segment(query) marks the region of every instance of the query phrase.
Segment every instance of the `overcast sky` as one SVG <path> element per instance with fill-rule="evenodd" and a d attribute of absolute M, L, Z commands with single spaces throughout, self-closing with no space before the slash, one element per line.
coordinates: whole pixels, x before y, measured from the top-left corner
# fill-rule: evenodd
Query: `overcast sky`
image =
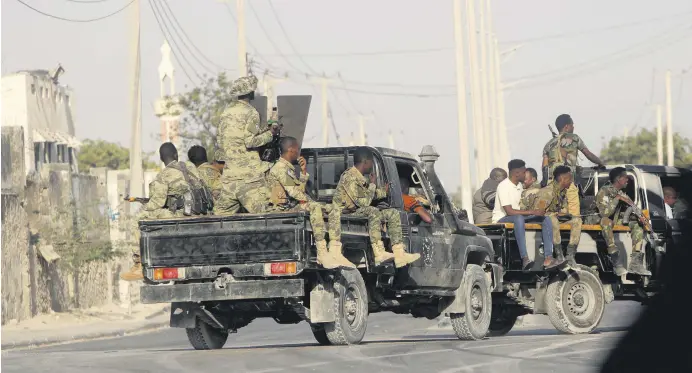
<path fill-rule="evenodd" d="M 550 136 L 546 126 L 564 111 L 575 119 L 576 130 L 595 152 L 612 136 L 655 126 L 654 109 L 646 105 L 664 102 L 664 71 L 669 68 L 674 74 L 672 86 L 674 126 L 686 136 L 692 137 L 692 73 L 678 75 L 692 64 L 692 4 L 687 0 L 580 0 L 493 0 L 493 21 L 503 51 L 522 44 L 502 65 L 502 79 L 507 82 L 524 79 L 506 94 L 506 120 L 512 156 L 525 159 L 530 166 L 539 166 L 541 149 Z M 323 72 L 366 84 L 347 84 L 348 89 L 368 92 L 329 91 L 334 118 L 343 143 L 348 143 L 351 131 L 357 133 L 356 112 L 377 114 L 367 127 L 371 144 L 387 146 L 387 131 L 393 129 L 397 148 L 417 155 L 424 144 L 434 144 L 441 154 L 439 169 L 450 188 L 459 184 L 457 122 L 452 4 L 452 0 L 418 1 L 407 0 L 369 1 L 272 0 L 273 4 L 295 48 L 305 57 L 297 59 L 275 19 L 267 0 L 246 0 L 246 30 L 249 54 L 259 52 L 258 59 L 278 70 Z M 13 0 L 2 0 L 2 74 L 24 69 L 51 69 L 61 62 L 66 71 L 60 80 L 74 88 L 78 138 L 98 138 L 130 145 L 128 11 L 93 23 L 73 23 L 46 17 Z M 178 91 L 199 82 L 196 74 L 219 72 L 218 65 L 233 70 L 237 68 L 237 39 L 234 0 L 229 7 L 220 0 L 168 0 L 171 11 L 194 44 L 190 53 L 182 44 L 174 20 L 169 27 L 178 47 L 172 44 L 174 51 L 185 56 L 193 66 L 175 60 Z M 153 15 L 149 0 L 141 0 L 141 30 L 144 151 L 157 149 L 159 125 L 152 106 L 159 94 L 158 67 L 163 36 Z M 104 16 L 126 5 L 130 0 L 51 0 L 22 0 L 43 12 L 70 19 L 86 19 Z M 306 137 L 306 146 L 321 146 L 320 90 L 304 84 L 283 83 L 277 86 L 277 94 L 314 94 Z M 424 93 L 441 96 L 428 98 L 376 95 L 371 92 Z M 403 54 L 373 54 L 369 53 L 420 49 L 428 51 Z M 330 145 L 337 145 L 333 130 Z M 261 31 L 264 26 L 274 43 Z M 392 83 L 401 85 L 376 85 L 372 83 Z"/>

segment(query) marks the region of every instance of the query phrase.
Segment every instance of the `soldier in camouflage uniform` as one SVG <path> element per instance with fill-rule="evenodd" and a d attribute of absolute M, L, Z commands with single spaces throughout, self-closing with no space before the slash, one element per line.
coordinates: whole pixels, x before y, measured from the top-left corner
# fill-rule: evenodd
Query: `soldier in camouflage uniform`
<path fill-rule="evenodd" d="M 350 262 L 340 253 L 329 253 L 327 246 L 323 211 L 324 205 L 311 199 L 304 189 L 309 177 L 307 170 L 307 164 L 304 158 L 300 157 L 300 146 L 296 138 L 290 137 L 285 137 L 280 140 L 281 157 L 270 169 L 269 178 L 272 188 L 272 203 L 277 211 L 308 211 L 310 215 L 310 220 L 316 244 L 317 262 L 325 268 L 330 269 L 341 267 L 355 268 L 354 264 Z M 294 163 L 299 163 L 301 170 L 300 178 L 296 176 Z"/>
<path fill-rule="evenodd" d="M 386 209 L 380 210 L 376 207 L 371 206 L 373 199 L 382 199 L 388 195 L 389 183 L 383 188 L 377 188 L 375 174 L 373 169 L 374 161 L 372 152 L 366 148 L 360 148 L 354 152 L 354 166 L 342 174 L 332 201 L 332 210 L 329 215 L 329 222 L 330 252 L 341 253 L 341 214 L 368 218 L 368 224 L 369 234 L 374 256 L 375 264 L 379 265 L 393 259 L 397 268 L 405 266 L 419 259 L 421 254 L 414 254 L 406 253 L 402 235 L 401 223 L 399 213 L 396 209 Z M 392 246 L 393 255 L 386 251 L 381 236 L 381 228 L 383 218 L 386 223 Z M 364 174 L 370 174 L 369 184 L 365 179 Z"/>
<path fill-rule="evenodd" d="M 600 189 L 596 197 L 596 203 L 599 213 L 601 219 L 600 224 L 602 230 L 602 234 L 607 244 L 607 249 L 613 263 L 617 275 L 621 275 L 627 272 L 647 276 L 652 274 L 644 267 L 644 253 L 642 249 L 644 238 L 643 222 L 638 222 L 637 220 L 629 221 L 628 225 L 630 229 L 632 241 L 632 252 L 629 263 L 629 267 L 626 271 L 618 259 L 618 249 L 615 244 L 613 230 L 614 225 L 618 225 L 622 224 L 623 215 L 621 202 L 631 206 L 635 203 L 622 191 L 627 185 L 629 180 L 625 169 L 621 167 L 617 167 L 609 172 L 610 184 L 606 185 Z"/>
<path fill-rule="evenodd" d="M 121 279 L 128 281 L 142 280 L 143 276 L 139 251 L 140 232 L 138 222 L 145 219 L 163 219 L 183 216 L 183 210 L 175 208 L 178 201 L 182 199 L 184 194 L 191 189 L 180 168 L 186 168 L 191 177 L 199 177 L 196 167 L 191 162 L 179 162 L 177 150 L 172 143 L 168 142 L 161 145 L 159 152 L 161 160 L 166 166 L 149 185 L 149 201 L 143 205 L 142 210 L 132 222 L 133 242 L 132 242 L 134 266 L 127 272 L 120 275 Z"/>
<path fill-rule="evenodd" d="M 188 152 L 188 158 L 197 168 L 199 175 L 211 191 L 214 202 L 218 199 L 221 187 L 220 179 L 223 171 L 224 165 L 224 161 L 215 161 L 209 164 L 205 147 L 197 145 L 193 145 Z"/>
<path fill-rule="evenodd" d="M 562 165 L 570 167 L 572 174 L 573 181 L 577 181 L 578 152 L 582 152 L 588 160 L 600 166 L 603 166 L 603 162 L 587 148 L 582 139 L 577 135 L 573 133 L 574 129 L 574 124 L 572 118 L 567 114 L 562 114 L 556 118 L 555 126 L 559 132 L 559 135 L 550 140 L 543 149 L 542 176 L 541 186 L 546 186 L 548 182 L 552 180 L 552 174 L 556 167 Z M 579 194 L 577 186 L 573 182 L 567 190 L 568 212 L 573 216 L 580 216 L 580 211 Z"/>
<path fill-rule="evenodd" d="M 260 116 L 256 109 L 250 105 L 257 85 L 257 78 L 253 76 L 246 76 L 238 79 L 231 84 L 231 94 L 238 97 L 238 101 L 234 101 L 224 110 L 222 120 L 219 127 L 218 139 L 221 149 L 221 160 L 226 162 L 227 168 L 221 177 L 221 188 L 214 212 L 220 215 L 230 215 L 238 212 L 241 206 L 251 213 L 259 213 L 267 211 L 271 206 L 266 203 L 270 197 L 270 193 L 266 178 L 271 164 L 261 160 L 257 148 L 269 143 L 281 132 L 277 124 L 264 128 L 260 128 Z"/>
<path fill-rule="evenodd" d="M 539 184 L 537 181 L 537 171 L 532 168 L 526 168 L 525 178 L 523 184 L 524 189 L 521 196 L 520 205 L 519 205 L 521 210 L 533 210 L 528 206 L 534 206 L 538 193 L 541 189 Z"/>

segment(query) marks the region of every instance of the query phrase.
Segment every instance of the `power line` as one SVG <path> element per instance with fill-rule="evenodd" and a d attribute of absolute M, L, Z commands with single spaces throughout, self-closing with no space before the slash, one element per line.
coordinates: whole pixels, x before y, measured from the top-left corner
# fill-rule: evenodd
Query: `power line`
<path fill-rule="evenodd" d="M 267 0 L 268 3 L 276 21 L 283 33 L 289 45 L 293 51 L 303 64 L 307 67 L 309 71 L 318 76 L 318 74 L 303 58 L 298 52 L 296 48 L 283 25 L 275 9 L 271 0 Z"/>
<path fill-rule="evenodd" d="M 74 3 L 91 4 L 103 3 L 104 2 L 111 1 L 109 0 L 65 0 L 65 1 Z"/>
<path fill-rule="evenodd" d="M 274 69 L 273 65 L 268 62 L 267 61 L 262 54 L 259 53 L 257 49 L 251 41 L 251 40 L 247 39 L 246 41 L 250 48 L 254 51 L 254 55 L 261 59 L 264 64 L 268 67 L 272 69 Z M 235 24 L 237 25 L 237 20 L 235 16 L 232 11 L 228 2 L 223 2 L 224 5 L 227 12 Z"/>
<path fill-rule="evenodd" d="M 73 19 L 65 18 L 47 13 L 35 8 L 21 0 L 16 0 L 21 4 L 30 9 L 44 16 L 59 20 L 70 22 L 79 23 L 87 23 L 94 22 L 106 19 L 118 14 L 128 8 L 135 0 L 132 0 L 127 4 L 121 8 L 111 13 L 101 17 L 90 19 Z"/>

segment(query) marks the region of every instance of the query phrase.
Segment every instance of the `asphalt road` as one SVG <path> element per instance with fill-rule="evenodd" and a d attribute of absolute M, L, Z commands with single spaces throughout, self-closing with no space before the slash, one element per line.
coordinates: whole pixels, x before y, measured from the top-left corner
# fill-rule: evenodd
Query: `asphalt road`
<path fill-rule="evenodd" d="M 112 339 L 69 344 L 21 351 L 2 352 L 2 372 L 69 372 L 73 373 L 116 372 L 187 372 L 328 372 L 333 373 L 352 372 L 532 372 L 594 372 L 608 351 L 623 334 L 626 327 L 635 319 L 642 308 L 639 304 L 630 302 L 615 302 L 607 306 L 606 313 L 598 330 L 594 334 L 573 336 L 557 334 L 545 316 L 533 316 L 506 336 L 486 339 L 482 341 L 466 342 L 456 339 L 451 328 L 439 328 L 436 321 L 386 313 L 375 314 L 370 317 L 365 342 L 359 346 L 325 347 L 317 345 L 306 322 L 295 325 L 279 325 L 268 319 L 257 320 L 230 337 L 224 349 L 212 351 L 196 351 L 190 346 L 183 329 L 166 329 L 150 333 Z"/>

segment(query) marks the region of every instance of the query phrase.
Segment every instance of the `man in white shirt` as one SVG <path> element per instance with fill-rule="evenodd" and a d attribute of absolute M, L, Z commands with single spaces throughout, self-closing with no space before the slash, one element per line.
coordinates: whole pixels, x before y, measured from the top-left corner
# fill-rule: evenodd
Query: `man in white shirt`
<path fill-rule="evenodd" d="M 522 268 L 526 269 L 530 263 L 527 252 L 525 234 L 525 222 L 540 222 L 542 225 L 542 235 L 545 257 L 544 266 L 547 268 L 553 268 L 561 265 L 563 261 L 558 261 L 552 257 L 553 249 L 553 242 L 552 225 L 550 219 L 545 218 L 545 211 L 541 210 L 520 210 L 519 206 L 523 189 L 522 183 L 525 179 L 526 169 L 525 162 L 516 158 L 508 163 L 509 177 L 503 181 L 498 185 L 493 213 L 493 223 L 514 223 L 514 233 L 522 260 Z"/>

